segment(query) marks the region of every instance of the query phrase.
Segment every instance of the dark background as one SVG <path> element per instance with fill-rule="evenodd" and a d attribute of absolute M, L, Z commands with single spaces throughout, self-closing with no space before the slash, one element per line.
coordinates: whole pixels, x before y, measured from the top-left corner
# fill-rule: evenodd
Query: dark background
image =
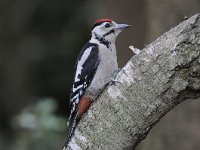
<path fill-rule="evenodd" d="M 90 29 L 96 19 L 103 18 L 110 18 L 120 23 L 133 24 L 132 28 L 122 33 L 117 40 L 118 60 L 121 68 L 131 58 L 132 54 L 128 47 L 130 44 L 141 49 L 184 19 L 185 15 L 189 17 L 194 14 L 200 12 L 200 1 L 198 0 L 127 0 L 120 1 L 108 0 L 98 0 L 94 1 L 90 0 L 31 0 L 0 0 L 0 149 L 5 150 L 50 150 L 61 149 L 62 144 L 66 135 L 69 95 L 72 82 L 75 60 L 82 46 L 90 37 Z M 200 149 L 200 102 L 196 100 L 192 100 L 183 103 L 166 115 L 156 127 L 151 131 L 146 140 L 141 143 L 137 149 L 142 150 L 150 149 L 155 150 L 166 150 L 170 149 L 183 150 L 195 150 Z"/>

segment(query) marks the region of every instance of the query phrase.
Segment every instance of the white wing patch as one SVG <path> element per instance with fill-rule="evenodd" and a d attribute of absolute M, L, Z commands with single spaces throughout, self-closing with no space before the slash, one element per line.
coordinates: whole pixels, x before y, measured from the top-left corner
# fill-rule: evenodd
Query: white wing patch
<path fill-rule="evenodd" d="M 80 75 L 82 70 L 83 67 L 82 67 L 85 62 L 89 56 L 93 47 L 90 47 L 86 49 L 81 58 L 78 62 L 77 64 L 77 68 L 75 76 L 75 82 L 81 81 L 80 80 L 78 77 L 79 73 Z"/>
<path fill-rule="evenodd" d="M 73 92 L 77 91 L 77 90 L 82 88 L 83 86 L 84 85 L 79 85 L 79 86 L 75 88 L 73 84 L 72 91 Z"/>

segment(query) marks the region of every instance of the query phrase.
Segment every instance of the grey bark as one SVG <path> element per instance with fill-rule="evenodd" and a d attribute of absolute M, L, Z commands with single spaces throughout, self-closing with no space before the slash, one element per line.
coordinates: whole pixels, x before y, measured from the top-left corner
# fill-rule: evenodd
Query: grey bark
<path fill-rule="evenodd" d="M 112 83 L 108 86 L 96 101 L 92 105 L 80 122 L 75 133 L 75 135 L 70 143 L 69 148 L 75 150 L 83 149 L 94 150 L 98 149 L 103 150 L 111 150 L 134 149 L 139 142 L 144 139 L 150 130 L 160 119 L 163 116 L 181 102 L 188 99 L 195 99 L 200 97 L 200 14 L 197 14 L 181 23 L 144 48 L 139 55 L 135 55 L 122 69 L 118 74 L 116 78 L 118 82 Z"/>

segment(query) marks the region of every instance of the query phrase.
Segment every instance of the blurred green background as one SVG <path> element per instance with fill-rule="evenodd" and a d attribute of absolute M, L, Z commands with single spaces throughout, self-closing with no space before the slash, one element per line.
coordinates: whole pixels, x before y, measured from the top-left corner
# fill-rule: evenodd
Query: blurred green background
<path fill-rule="evenodd" d="M 133 27 L 121 34 L 117 41 L 118 56 L 118 60 L 121 67 L 131 58 L 132 54 L 128 47 L 130 44 L 140 49 L 183 20 L 184 16 L 190 16 L 196 13 L 200 12 L 200 0 L 194 0 L 125 0 L 121 1 L 107 0 L 72 0 L 0 0 L 0 150 L 58 150 L 62 147 L 66 134 L 68 111 L 68 103 L 74 68 L 76 57 L 82 46 L 90 37 L 90 29 L 95 20 L 101 18 L 110 18 L 120 23 L 132 24 Z M 200 101 L 194 100 L 182 103 L 177 108 L 166 115 L 139 146 L 136 150 L 170 150 L 174 149 L 179 150 L 195 150 L 200 149 Z"/>

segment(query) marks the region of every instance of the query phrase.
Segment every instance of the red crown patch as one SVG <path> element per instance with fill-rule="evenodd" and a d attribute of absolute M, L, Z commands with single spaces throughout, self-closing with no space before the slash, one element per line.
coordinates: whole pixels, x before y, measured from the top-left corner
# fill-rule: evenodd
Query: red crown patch
<path fill-rule="evenodd" d="M 104 18 L 106 19 L 102 19 L 96 20 L 95 25 L 96 23 L 105 22 L 112 22 L 112 20 L 110 19 Z"/>

